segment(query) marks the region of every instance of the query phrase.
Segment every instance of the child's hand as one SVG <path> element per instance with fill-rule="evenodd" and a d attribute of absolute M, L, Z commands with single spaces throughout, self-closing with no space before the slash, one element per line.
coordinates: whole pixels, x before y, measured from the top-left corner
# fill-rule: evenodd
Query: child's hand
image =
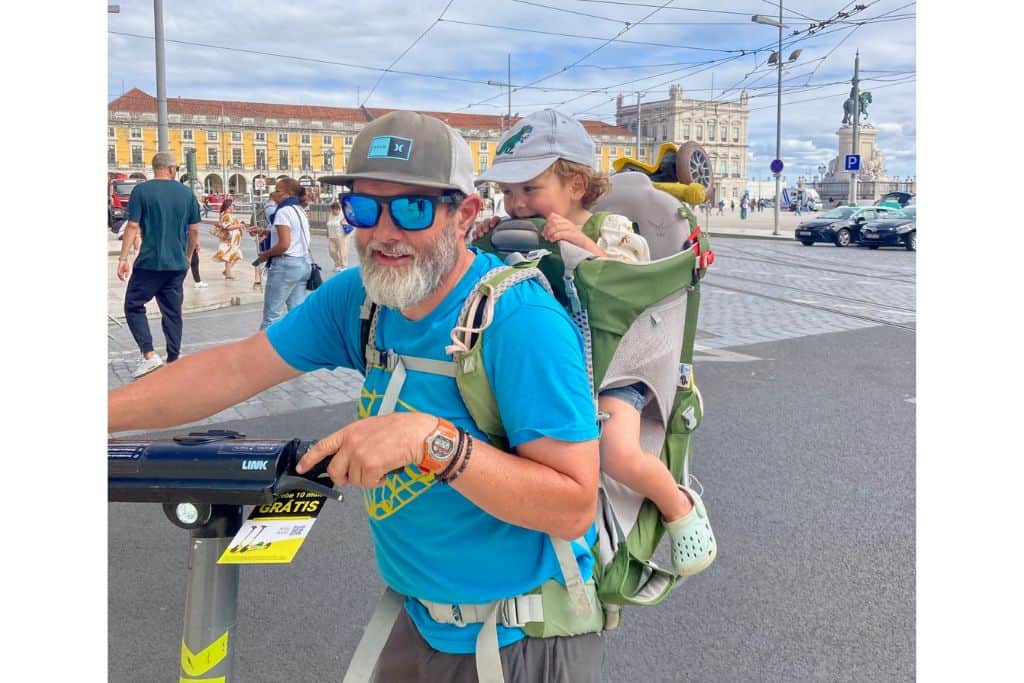
<path fill-rule="evenodd" d="M 597 244 L 583 233 L 580 227 L 576 225 L 566 218 L 556 213 L 551 213 L 547 218 L 542 234 L 545 239 L 551 242 L 563 240 L 575 245 L 597 256 L 604 257 L 605 253 Z"/>
<path fill-rule="evenodd" d="M 501 220 L 501 218 L 497 216 L 492 216 L 492 217 L 482 221 L 475 225 L 471 232 L 471 239 L 476 240 L 490 232 Z"/>

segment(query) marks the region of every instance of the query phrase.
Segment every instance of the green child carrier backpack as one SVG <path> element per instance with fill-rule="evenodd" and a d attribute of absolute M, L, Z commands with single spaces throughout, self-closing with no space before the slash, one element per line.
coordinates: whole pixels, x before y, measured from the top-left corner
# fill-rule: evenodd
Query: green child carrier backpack
<path fill-rule="evenodd" d="M 651 263 L 630 264 L 611 259 L 600 259 L 571 244 L 546 242 L 540 235 L 544 219 L 505 221 L 474 244 L 482 249 L 501 255 L 508 264 L 485 273 L 466 300 L 446 351 L 454 358 L 451 363 L 401 356 L 375 346 L 376 306 L 364 301 L 362 335 L 368 368 L 375 365 L 392 372 L 378 415 L 393 411 L 407 369 L 453 376 L 473 420 L 495 446 L 508 451 L 506 436 L 483 364 L 482 350 L 491 311 L 504 291 L 527 279 L 536 279 L 563 304 L 583 335 L 595 409 L 599 390 L 643 382 L 653 397 L 641 413 L 641 446 L 645 452 L 658 454 L 678 482 L 686 483 L 693 454 L 689 437 L 702 421 L 703 403 L 693 378 L 692 363 L 701 279 L 713 260 L 706 235 L 697 227 L 692 212 L 667 193 L 655 189 L 643 173 L 621 173 L 612 177 L 612 189 L 602 198 L 583 231 L 596 241 L 600 224 L 609 212 L 628 216 L 651 248 Z M 666 598 L 679 580 L 673 571 L 659 566 L 651 559 L 665 531 L 658 507 L 602 471 L 597 520 L 598 540 L 591 549 L 596 559 L 593 579 L 583 583 L 569 541 L 551 538 L 565 581 L 550 580 L 527 594 L 482 605 L 425 605 L 436 620 L 459 611 L 462 623 L 483 623 L 475 651 L 480 682 L 503 681 L 495 624 L 522 628 L 531 637 L 585 634 L 619 627 L 621 605 L 656 605 Z M 403 599 L 388 588 L 352 658 L 345 682 L 368 681 Z"/>

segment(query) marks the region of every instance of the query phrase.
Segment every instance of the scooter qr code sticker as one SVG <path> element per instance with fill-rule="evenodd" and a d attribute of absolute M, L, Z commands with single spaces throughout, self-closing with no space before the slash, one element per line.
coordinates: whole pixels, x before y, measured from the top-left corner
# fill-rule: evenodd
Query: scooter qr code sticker
<path fill-rule="evenodd" d="M 219 559 L 217 564 L 251 564 L 290 563 L 309 534 L 326 498 L 314 493 L 303 491 L 293 491 L 282 494 L 271 503 L 256 506 Z"/>

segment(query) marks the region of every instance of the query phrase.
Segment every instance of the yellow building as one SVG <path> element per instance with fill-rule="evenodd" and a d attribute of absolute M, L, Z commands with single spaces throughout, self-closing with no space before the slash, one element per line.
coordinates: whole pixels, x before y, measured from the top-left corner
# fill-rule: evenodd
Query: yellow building
<path fill-rule="evenodd" d="M 167 98 L 169 148 L 181 164 L 184 175 L 186 154 L 190 150 L 195 153 L 197 191 L 250 194 L 261 185 L 271 189 L 277 177 L 286 175 L 298 178 L 303 185 L 318 188 L 317 177 L 344 172 L 353 139 L 367 121 L 362 109 L 173 98 Z M 157 103 L 154 97 L 135 88 L 108 104 L 108 172 L 147 177 L 153 175 L 149 164 L 157 149 Z M 457 129 L 469 143 L 477 174 L 488 167 L 499 142 L 504 116 L 424 111 Z M 618 156 L 632 156 L 634 139 L 632 132 L 601 121 L 582 120 L 596 144 L 595 166 L 607 172 Z M 374 119 L 393 110 L 375 108 L 368 110 Z M 326 196 L 334 190 L 327 184 L 321 189 Z"/>

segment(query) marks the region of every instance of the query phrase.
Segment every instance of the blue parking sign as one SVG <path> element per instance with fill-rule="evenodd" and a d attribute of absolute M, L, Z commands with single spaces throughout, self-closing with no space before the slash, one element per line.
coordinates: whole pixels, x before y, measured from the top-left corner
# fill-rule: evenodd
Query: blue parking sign
<path fill-rule="evenodd" d="M 861 158 L 859 154 L 849 154 L 845 156 L 845 171 L 856 171 L 860 170 L 860 164 Z"/>

